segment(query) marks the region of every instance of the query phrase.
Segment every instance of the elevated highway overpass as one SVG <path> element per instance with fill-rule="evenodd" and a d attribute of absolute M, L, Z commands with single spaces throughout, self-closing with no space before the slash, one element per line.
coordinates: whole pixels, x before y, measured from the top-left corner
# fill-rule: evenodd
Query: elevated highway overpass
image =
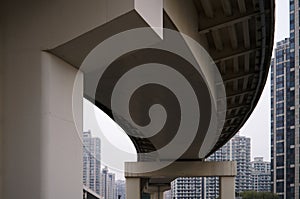
<path fill-rule="evenodd" d="M 97 50 L 97 46 L 114 34 L 134 28 L 151 27 L 151 24 L 157 24 L 158 28 L 153 30 L 165 40 L 170 35 L 160 28 L 166 28 L 178 31 L 187 35 L 202 45 L 218 68 L 225 88 L 226 110 L 225 122 L 220 135 L 214 139 L 216 140 L 202 158 L 207 157 L 227 142 L 243 125 L 251 114 L 257 103 L 264 87 L 267 78 L 273 45 L 274 19 L 274 1 L 270 0 L 261 1 L 255 0 L 196 0 L 187 2 L 175 1 L 164 1 L 164 5 L 159 1 L 155 1 L 148 6 L 154 16 L 150 17 L 150 12 L 143 13 L 143 9 L 133 10 L 115 19 L 55 48 L 48 51 L 83 70 L 90 70 L 82 66 L 89 53 Z M 115 65 L 114 73 L 103 82 L 99 82 L 94 92 L 85 91 L 85 96 L 114 119 L 122 127 L 128 132 L 135 126 L 125 119 L 117 119 L 113 117 L 111 98 L 112 86 L 101 90 L 101 86 L 104 87 L 112 82 L 125 73 L 118 74 L 117 70 L 123 67 L 133 69 L 128 65 L 139 65 L 151 62 L 175 65 L 180 61 L 166 53 L 147 49 L 136 50 L 132 50 L 117 58 L 111 65 Z M 170 137 L 174 136 L 171 131 L 177 131 L 171 127 L 163 132 L 161 136 L 142 139 L 130 135 L 138 153 L 148 153 L 156 150 L 170 141 Z M 199 130 L 195 141 L 189 150 L 196 147 L 198 151 L 206 135 L 203 131 Z M 147 98 L 157 98 L 153 91 L 149 91 L 147 96 L 136 101 L 137 106 L 147 106 Z M 187 152 L 181 159 L 199 159 L 198 152 Z M 89 84 L 89 73 L 98 73 L 93 70 L 86 73 L 86 84 Z M 144 112 L 144 116 L 139 116 L 138 120 L 145 120 L 148 114 Z M 137 114 L 145 110 L 136 108 L 133 112 Z M 204 81 L 208 81 L 207 77 L 205 73 Z M 187 66 L 184 70 L 189 71 L 189 67 Z M 179 122 L 173 119 L 173 124 Z M 169 114 L 176 114 L 175 110 Z M 165 139 L 166 143 L 159 143 Z M 99 63 L 99 68 L 104 67 Z M 203 96 L 204 91 L 200 91 Z M 172 103 L 172 107 L 177 106 Z M 118 110 L 114 110 L 118 115 Z M 99 50 L 98 54 L 103 53 Z M 190 50 L 191 46 L 186 49 Z"/>
<path fill-rule="evenodd" d="M 161 113 L 157 120 L 159 125 L 151 128 L 161 130 L 156 136 L 150 136 L 138 128 L 139 137 L 131 131 L 137 126 L 127 119 L 120 108 L 113 109 L 113 87 L 124 73 L 136 66 L 149 64 L 167 65 L 184 76 L 192 86 L 199 106 L 194 109 L 198 113 L 186 122 L 196 122 L 196 132 L 186 131 L 187 134 L 194 133 L 191 143 L 179 150 L 179 156 L 170 156 L 171 161 L 201 161 L 226 143 L 242 126 L 255 108 L 266 82 L 273 45 L 274 19 L 274 0 L 152 0 L 92 0 L 87 2 L 78 0 L 49 2 L 45 1 L 2 1 L 0 9 L 0 115 L 0 198 L 30 198 L 34 199 L 61 198 L 82 198 L 82 156 L 82 144 L 78 134 L 82 129 L 82 100 L 84 96 L 109 115 L 128 133 L 138 152 L 140 161 L 168 160 L 168 154 L 149 156 L 170 143 L 176 134 L 182 111 L 170 89 L 159 87 L 145 88 L 134 94 L 135 98 L 126 107 L 133 118 L 142 127 L 150 124 L 148 113 L 152 105 L 159 104 L 164 105 L 165 110 L 155 109 L 153 113 Z M 221 111 L 221 130 L 217 124 L 216 131 L 206 133 L 214 112 L 217 116 Z M 220 90 L 214 83 L 213 73 L 205 69 L 213 59 L 212 65 L 216 66 L 217 71 L 222 80 Z M 105 52 L 124 52 L 110 62 L 113 57 L 103 57 Z M 142 34 L 132 38 L 125 33 L 135 33 L 142 30 Z M 180 44 L 178 49 L 166 50 L 172 44 Z M 174 36 L 176 41 L 167 38 L 175 32 L 183 33 Z M 140 48 L 126 49 L 132 42 Z M 116 95 L 116 102 L 122 102 L 123 95 Z M 226 108 L 218 112 L 219 102 Z M 118 38 L 121 43 L 108 44 Z M 144 42 L 148 42 L 145 49 L 140 49 Z M 159 129 L 162 120 L 168 123 Z M 88 63 L 94 63 L 95 68 L 89 68 Z M 224 95 L 219 99 L 219 91 Z M 96 52 L 103 52 L 98 57 Z M 138 39 L 143 42 L 134 43 Z M 191 104 L 185 104 L 189 109 Z M 198 49 L 202 49 L 200 55 Z"/>

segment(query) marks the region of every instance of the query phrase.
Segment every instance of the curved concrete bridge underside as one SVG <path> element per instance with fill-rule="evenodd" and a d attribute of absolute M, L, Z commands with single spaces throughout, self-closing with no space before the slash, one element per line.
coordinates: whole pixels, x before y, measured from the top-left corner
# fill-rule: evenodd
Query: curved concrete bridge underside
<path fill-rule="evenodd" d="M 211 0 L 179 1 L 167 0 L 163 3 L 159 0 L 150 2 L 142 1 L 127 2 L 133 6 L 126 9 L 120 6 L 118 12 L 122 14 L 102 25 L 49 51 L 79 69 L 88 54 L 103 41 L 114 35 L 127 30 L 144 27 L 160 27 L 172 29 L 184 33 L 199 42 L 207 51 L 217 66 L 225 85 L 227 108 L 224 126 L 217 141 L 205 155 L 207 157 L 227 142 L 242 126 L 246 121 L 255 107 L 264 87 L 268 73 L 273 44 L 274 20 L 274 0 Z M 174 129 L 170 128 L 169 132 L 157 138 L 149 139 L 130 136 L 138 152 L 143 153 L 153 152 L 159 147 L 168 143 Z M 172 61 L 173 57 L 167 57 L 156 52 L 148 52 L 124 55 L 115 63 L 121 65 L 127 63 L 135 64 L 139 58 L 141 65 L 147 57 L 154 57 L 159 60 L 168 59 Z M 103 102 L 103 95 L 112 95 L 108 92 L 96 92 L 95 96 L 86 89 L 84 95 L 113 118 L 112 111 L 109 104 Z M 203 132 L 199 131 L 194 143 L 180 159 L 198 159 L 198 153 L 205 136 Z M 163 29 L 152 29 L 156 34 L 163 38 Z M 111 1 L 112 8 L 118 7 L 116 2 Z M 124 129 L 124 122 L 118 122 Z M 89 78 L 88 71 L 85 78 Z M 139 103 L 143 103 L 142 99 Z"/>
<path fill-rule="evenodd" d="M 274 1 L 270 0 L 258 1 L 260 0 L 214 0 L 176 1 L 166 0 L 163 5 L 162 1 L 157 0 L 143 5 L 143 1 L 135 1 L 134 6 L 116 18 L 74 39 L 51 50 L 50 52 L 79 68 L 89 52 L 107 38 L 126 30 L 143 27 L 162 27 L 176 30 L 186 34 L 200 43 L 207 51 L 217 66 L 224 82 L 226 92 L 227 108 L 226 116 L 223 130 L 218 140 L 208 153 L 206 153 L 206 157 L 215 151 L 228 141 L 242 126 L 246 121 L 255 107 L 266 82 L 273 45 L 274 19 Z M 158 139 L 145 139 L 131 137 L 139 154 L 155 151 L 157 147 L 167 143 L 155 143 Z M 85 96 L 92 101 L 112 117 L 110 106 L 102 102 L 101 96 L 95 98 L 86 91 Z M 145 52 L 145 54 L 136 55 L 134 58 L 125 55 L 119 63 L 131 62 L 139 56 L 141 60 L 152 52 Z M 190 147 L 199 149 L 204 138 L 203 132 L 198 132 L 195 143 Z M 188 152 L 179 159 L 197 159 L 199 156 L 188 154 Z M 158 140 L 165 140 L 169 141 L 168 136 L 171 137 L 171 133 L 161 136 Z M 163 38 L 163 31 L 159 29 L 155 29 L 156 33 Z"/>

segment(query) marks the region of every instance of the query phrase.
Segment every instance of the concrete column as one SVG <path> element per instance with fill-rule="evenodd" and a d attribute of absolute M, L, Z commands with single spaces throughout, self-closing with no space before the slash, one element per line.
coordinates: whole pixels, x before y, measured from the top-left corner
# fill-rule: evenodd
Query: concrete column
<path fill-rule="evenodd" d="M 220 184 L 219 188 L 220 187 L 219 191 L 220 199 L 224 199 L 235 198 L 235 177 L 220 177 L 219 180 Z"/>
<path fill-rule="evenodd" d="M 76 97 L 72 99 L 73 84 L 77 71 L 73 66 L 80 66 L 87 53 L 103 40 L 110 36 L 129 29 L 151 25 L 156 26 L 162 25 L 162 0 L 149 1 L 145 0 L 92 0 L 87 3 L 80 0 L 50 2 L 46 1 L 17 1 L 3 0 L 0 7 L 0 121 L 0 198 L 11 199 L 27 198 L 36 199 L 70 198 L 75 199 L 82 198 L 82 147 L 78 133 L 82 131 L 82 124 L 75 125 L 73 117 L 74 109 L 78 116 L 82 115 L 82 90 L 76 90 Z M 42 51 L 53 49 L 67 43 L 70 48 L 64 48 L 56 54 L 63 58 L 66 62 Z M 68 43 L 76 38 L 75 46 Z M 82 82 L 82 74 L 78 83 Z M 117 19 L 109 23 L 113 18 Z M 71 107 L 74 101 L 75 106 Z"/>
<path fill-rule="evenodd" d="M 79 75 L 77 91 L 73 92 L 74 81 L 78 71 L 75 68 L 54 56 L 34 49 L 12 50 L 5 58 L 4 67 L 5 71 L 4 75 L 3 106 L 4 121 L 3 130 L 3 170 L 4 178 L 3 189 L 4 193 L 2 198 L 13 199 L 23 198 L 38 199 L 68 198 L 77 199 L 82 199 L 82 147 L 80 138 L 78 132 L 82 131 L 82 118 L 77 121 L 77 129 L 73 117 L 74 112 L 82 114 L 82 103 L 83 99 L 82 86 L 82 75 Z M 72 102 L 76 103 L 73 110 Z"/>
<path fill-rule="evenodd" d="M 129 199 L 141 199 L 141 191 L 140 178 L 126 178 L 126 198 Z"/>
<path fill-rule="evenodd" d="M 82 142 L 81 137 L 83 129 L 83 74 L 72 66 L 66 63 L 60 59 L 48 53 L 42 53 L 42 114 L 41 148 L 42 154 L 41 163 L 42 195 L 42 199 L 64 198 L 81 199 L 83 190 L 82 173 Z"/>

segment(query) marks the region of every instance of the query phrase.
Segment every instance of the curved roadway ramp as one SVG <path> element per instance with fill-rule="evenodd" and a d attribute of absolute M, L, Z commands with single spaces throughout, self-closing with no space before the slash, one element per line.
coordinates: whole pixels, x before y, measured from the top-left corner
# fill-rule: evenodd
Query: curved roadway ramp
<path fill-rule="evenodd" d="M 140 161 L 167 160 L 201 160 L 208 156 L 227 142 L 242 126 L 246 121 L 255 107 L 263 90 L 267 77 L 273 44 L 274 20 L 274 1 L 270 0 L 197 0 L 193 1 L 165 0 L 146 1 L 140 0 L 127 0 L 121 5 L 116 1 L 110 1 L 109 6 L 112 14 L 104 24 L 49 51 L 64 60 L 83 71 L 85 76 L 85 97 L 104 111 L 124 129 L 133 142 L 138 152 Z M 171 71 L 176 72 L 191 86 L 185 88 L 178 78 L 173 76 Z M 185 95 L 196 100 L 181 100 L 180 97 Z M 193 93 L 189 94 L 186 88 L 191 88 Z M 172 35 L 172 31 L 178 32 L 179 36 Z M 159 66 L 167 66 L 171 70 L 165 69 Z M 209 70 L 215 66 L 216 70 Z M 161 79 L 170 80 L 169 83 Z"/>

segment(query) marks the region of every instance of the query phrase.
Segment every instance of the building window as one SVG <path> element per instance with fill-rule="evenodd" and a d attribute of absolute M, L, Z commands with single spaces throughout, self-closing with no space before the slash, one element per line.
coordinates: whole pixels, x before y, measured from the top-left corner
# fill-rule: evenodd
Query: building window
<path fill-rule="evenodd" d="M 284 166 L 284 157 L 282 154 L 281 156 L 277 156 L 276 159 L 276 165 L 277 167 L 282 166 Z"/>
<path fill-rule="evenodd" d="M 276 143 L 276 150 L 278 154 L 283 153 L 284 153 L 284 143 L 282 142 L 278 143 Z"/>
<path fill-rule="evenodd" d="M 290 11 L 293 11 L 295 9 L 294 6 L 294 1 L 290 1 Z"/>
<path fill-rule="evenodd" d="M 282 182 L 277 182 L 276 185 L 276 192 L 279 193 L 285 192 L 284 191 L 284 183 Z"/>
<path fill-rule="evenodd" d="M 280 75 L 284 74 L 284 65 L 282 64 L 278 64 L 276 67 L 276 74 L 277 76 Z M 282 59 L 283 58 L 279 59 L 276 61 L 282 60 Z"/>
<path fill-rule="evenodd" d="M 284 169 L 277 169 L 276 172 L 276 178 L 279 179 L 284 179 Z"/>

